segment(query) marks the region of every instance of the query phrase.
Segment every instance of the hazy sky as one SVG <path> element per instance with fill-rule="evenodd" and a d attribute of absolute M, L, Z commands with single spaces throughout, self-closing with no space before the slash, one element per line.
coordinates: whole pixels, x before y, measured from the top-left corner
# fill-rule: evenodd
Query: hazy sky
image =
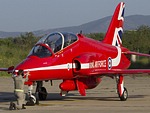
<path fill-rule="evenodd" d="M 44 29 L 55 28 L 73 26 L 81 25 L 82 24 L 95 20 L 108 16 L 112 15 L 117 5 L 121 0 L 0 0 L 0 31 L 32 31 Z M 129 15 L 138 14 L 146 15 L 150 15 L 150 0 L 124 0 L 126 7 L 125 12 L 125 16 Z"/>

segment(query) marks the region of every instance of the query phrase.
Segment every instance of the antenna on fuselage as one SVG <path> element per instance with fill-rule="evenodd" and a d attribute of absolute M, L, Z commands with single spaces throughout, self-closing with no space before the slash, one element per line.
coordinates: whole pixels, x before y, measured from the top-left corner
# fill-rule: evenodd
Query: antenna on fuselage
<path fill-rule="evenodd" d="M 80 34 L 82 34 L 82 30 L 80 30 Z"/>

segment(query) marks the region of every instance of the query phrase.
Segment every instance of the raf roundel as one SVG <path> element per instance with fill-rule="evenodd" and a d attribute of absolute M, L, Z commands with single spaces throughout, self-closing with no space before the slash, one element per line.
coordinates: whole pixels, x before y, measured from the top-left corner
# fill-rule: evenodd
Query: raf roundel
<path fill-rule="evenodd" d="M 109 56 L 108 61 L 108 69 L 110 70 L 112 67 L 112 60 Z"/>

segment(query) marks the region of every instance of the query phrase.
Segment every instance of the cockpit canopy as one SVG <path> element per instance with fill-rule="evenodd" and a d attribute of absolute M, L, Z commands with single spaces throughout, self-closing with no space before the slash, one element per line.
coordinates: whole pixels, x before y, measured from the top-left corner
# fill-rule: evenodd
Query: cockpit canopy
<path fill-rule="evenodd" d="M 68 46 L 73 43 L 77 41 L 77 36 L 75 34 L 69 33 L 64 33 L 56 32 L 58 33 L 53 33 L 46 36 L 45 36 L 38 41 L 37 43 L 32 49 L 29 55 L 33 55 L 37 56 L 41 58 L 51 56 L 52 54 L 57 52 Z"/>

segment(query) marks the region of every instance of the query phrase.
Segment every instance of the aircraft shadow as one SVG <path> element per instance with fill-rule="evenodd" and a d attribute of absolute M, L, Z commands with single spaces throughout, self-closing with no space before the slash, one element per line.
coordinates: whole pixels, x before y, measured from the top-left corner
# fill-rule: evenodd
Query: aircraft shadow
<path fill-rule="evenodd" d="M 88 100 L 103 101 L 120 101 L 119 97 L 117 95 L 114 97 L 110 96 L 112 97 L 105 96 L 101 97 L 102 96 L 92 96 L 94 97 L 88 96 L 81 96 L 78 94 L 71 94 L 71 93 L 69 94 L 65 97 L 60 96 L 60 94 L 58 93 L 49 93 L 46 100 L 44 101 L 68 101 L 83 100 Z M 13 92 L 0 92 L 0 102 L 7 102 L 16 101 L 16 99 Z M 129 97 L 130 99 L 135 98 L 143 98 L 148 95 L 129 95 Z"/>
<path fill-rule="evenodd" d="M 0 92 L 0 102 L 6 102 L 15 101 L 15 97 L 13 92 Z"/>
<path fill-rule="evenodd" d="M 60 102 L 60 100 L 64 101 L 68 101 L 83 100 L 89 100 L 104 101 L 120 101 L 119 97 L 116 95 L 115 97 L 111 96 L 112 97 L 104 96 L 106 97 L 102 96 L 104 97 L 99 96 L 93 97 L 89 96 L 91 97 L 87 96 L 81 96 L 77 94 L 70 94 L 72 93 L 69 94 L 65 97 L 60 96 L 58 93 L 51 93 L 50 95 L 49 93 L 46 101 L 55 101 L 59 100 Z M 129 98 L 131 99 L 134 98 L 143 98 L 148 95 L 129 95 L 128 99 Z"/>

